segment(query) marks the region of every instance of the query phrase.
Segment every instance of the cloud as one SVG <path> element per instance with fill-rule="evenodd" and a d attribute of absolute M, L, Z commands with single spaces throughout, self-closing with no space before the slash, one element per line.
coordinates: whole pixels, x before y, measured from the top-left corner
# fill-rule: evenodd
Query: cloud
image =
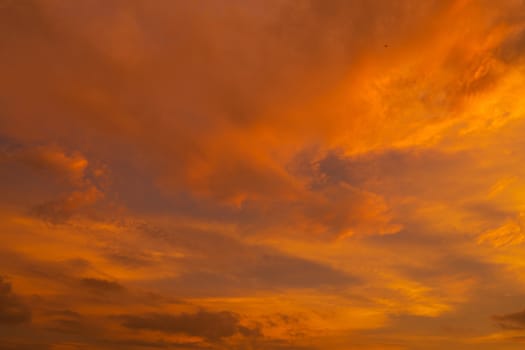
<path fill-rule="evenodd" d="M 48 344 L 40 343 L 36 343 L 26 342 L 22 343 L 18 342 L 15 343 L 11 342 L 7 342 L 2 345 L 4 350 L 31 350 L 36 348 L 44 350 L 52 349 L 52 346 Z"/>
<path fill-rule="evenodd" d="M 78 281 L 73 277 L 91 272 L 93 267 L 91 263 L 85 259 L 76 257 L 69 259 L 61 259 L 57 260 L 51 259 L 38 259 L 33 256 L 21 253 L 11 250 L 3 250 L 1 256 L 3 266 L 21 276 L 26 276 L 37 279 L 65 283 L 70 283 L 74 284 Z"/>
<path fill-rule="evenodd" d="M 336 0 L 198 1 L 0 1 L 0 138 L 0 231 L 5 246 L 0 253 L 0 265 L 17 280 L 17 292 L 35 296 L 29 307 L 3 282 L 6 319 L 25 326 L 12 329 L 26 334 L 2 334 L 31 344 L 40 342 L 105 349 L 134 347 L 264 349 L 418 348 L 422 342 L 440 350 L 452 343 L 469 348 L 475 341 L 467 335 L 436 334 L 443 323 L 472 324 L 473 333 L 486 331 L 482 316 L 516 307 L 518 297 L 493 298 L 511 291 L 522 294 L 523 200 L 525 193 L 523 155 L 525 70 L 523 57 L 525 19 L 521 1 L 408 0 L 354 1 Z M 507 327 L 521 327 L 520 313 L 494 317 Z M 295 316 L 272 318 L 274 325 L 264 328 L 244 326 L 245 317 L 257 324 L 278 313 Z M 170 339 L 201 337 L 203 341 L 175 344 Z M 81 317 L 65 311 L 51 316 L 45 310 L 78 310 Z M 182 313 L 190 305 L 203 310 L 231 310 Z M 112 314 L 123 326 L 114 333 Z"/>
<path fill-rule="evenodd" d="M 52 176 L 60 181 L 68 182 L 74 185 L 82 184 L 88 166 L 88 162 L 81 154 L 77 153 L 68 154 L 56 146 L 42 146 L 26 147 L 11 145 L 11 147 L 5 147 L 1 155 L 0 160 L 4 162 L 17 162 L 22 163 L 44 174 Z"/>
<path fill-rule="evenodd" d="M 239 316 L 233 313 L 225 311 L 217 312 L 200 311 L 193 314 L 186 313 L 178 314 L 155 314 L 133 315 L 122 315 L 117 317 L 121 322 L 122 326 L 131 329 L 157 331 L 165 333 L 179 334 L 200 337 L 210 341 L 217 341 L 223 338 L 230 337 L 239 333 L 246 335 L 254 333 L 259 333 L 255 330 L 251 330 L 245 327 L 240 324 Z"/>
<path fill-rule="evenodd" d="M 224 295 L 243 295 L 246 291 L 269 290 L 284 290 L 292 288 L 341 288 L 358 285 L 361 280 L 352 274 L 316 260 L 295 256 L 261 244 L 249 244 L 240 239 L 217 233 L 211 230 L 177 226 L 159 226 L 149 223 L 142 223 L 135 226 L 143 237 L 157 240 L 169 248 L 166 253 L 176 250 L 180 256 L 174 259 L 169 254 L 158 262 L 162 264 L 171 264 L 177 267 L 178 274 L 155 280 L 157 284 L 183 295 L 219 296 Z M 226 249 L 229 253 L 223 254 Z"/>
<path fill-rule="evenodd" d="M 435 148 L 415 147 L 394 149 L 372 152 L 354 156 L 346 156 L 339 150 L 331 150 L 322 155 L 313 165 L 310 171 L 314 174 L 312 186 L 319 187 L 326 183 L 332 184 L 341 182 L 380 193 L 410 196 L 437 198 L 441 195 L 450 196 L 445 190 L 458 190 L 457 186 L 453 186 L 454 182 L 462 180 L 450 175 L 466 170 L 464 169 L 473 162 L 473 156 L 467 152 L 446 152 Z M 437 176 L 446 172 L 447 177 Z M 459 188 L 466 191 L 465 187 Z M 433 187 L 429 185 L 432 181 Z"/>
<path fill-rule="evenodd" d="M 82 209 L 88 208 L 104 197 L 104 194 L 99 189 L 94 186 L 92 186 L 80 191 L 75 191 L 60 199 L 47 202 L 35 206 L 30 210 L 35 216 L 47 222 L 54 224 L 59 224 L 67 222 L 73 215 L 78 213 Z"/>
<path fill-rule="evenodd" d="M 21 66 L 30 65 L 34 74 L 45 78 L 44 61 L 53 66 L 60 56 L 67 64 L 60 67 L 64 85 L 47 90 L 54 105 L 34 100 L 48 115 L 47 122 L 36 135 L 14 124 L 12 132 L 23 139 L 53 135 L 60 143 L 81 148 L 73 135 L 79 133 L 90 139 L 99 138 L 100 144 L 90 146 L 91 152 L 102 158 L 108 157 L 106 144 L 117 144 L 111 151 L 120 152 L 130 146 L 138 151 L 129 161 L 145 156 L 162 184 L 171 191 L 190 189 L 192 193 L 229 203 L 237 203 L 243 199 L 282 198 L 294 193 L 294 180 L 283 169 L 282 159 L 288 158 L 288 143 L 309 143 L 310 136 L 326 141 L 343 130 L 354 130 L 359 123 L 368 124 L 370 120 L 357 114 L 350 118 L 329 112 L 330 101 L 304 103 L 332 93 L 353 71 L 357 73 L 368 50 L 383 49 L 385 39 L 400 39 L 414 28 L 422 29 L 433 10 L 440 12 L 453 5 L 433 2 L 415 5 L 409 2 L 398 4 L 383 2 L 379 5 L 337 2 L 325 6 L 313 1 L 300 5 L 286 1 L 257 5 L 237 4 L 223 7 L 211 1 L 207 4 L 218 12 L 203 12 L 194 6 L 163 2 L 153 6 L 137 2 L 115 5 L 81 5 L 77 11 L 58 2 L 44 3 L 24 7 L 16 4 L 6 10 L 18 13 L 20 22 L 47 29 L 38 31 L 43 38 L 27 30 L 20 40 L 22 48 L 8 46 L 15 52 L 34 49 L 35 41 L 45 40 L 62 43 L 40 50 L 43 61 L 17 62 Z M 41 117 L 28 106 L 23 106 L 6 101 L 8 113 L 20 113 L 41 125 Z M 128 77 L 137 76 L 147 77 L 152 89 L 145 89 L 143 84 Z M 77 50 L 84 52 L 83 57 L 69 57 L 68 53 Z M 121 74 L 113 69 L 115 64 L 125 67 Z M 158 42 L 163 36 L 176 38 L 168 42 Z M 324 113 L 327 117 L 315 118 L 316 112 Z M 310 79 L 319 80 L 320 84 L 309 84 Z M 125 93 L 114 96 L 121 87 Z M 221 22 L 213 19 L 220 12 Z M 72 124 L 69 114 L 77 116 Z M 69 32 L 75 41 L 61 32 Z M 61 23 L 55 27 L 47 23 Z M 27 93 L 37 93 L 30 88 Z"/>
<path fill-rule="evenodd" d="M 87 330 L 89 331 L 88 327 L 86 326 L 84 317 L 80 313 L 67 309 L 62 310 L 53 310 L 45 313 L 46 316 L 51 318 L 48 324 L 46 324 L 46 329 L 55 332 L 78 334 L 82 334 Z"/>
<path fill-rule="evenodd" d="M 25 305 L 16 294 L 13 293 L 12 289 L 11 284 L 4 279 L 5 278 L 0 277 L 0 323 L 7 325 L 13 325 L 25 323 L 31 321 L 31 311 L 28 306 Z"/>
<path fill-rule="evenodd" d="M 81 315 L 77 312 L 67 309 L 63 309 L 65 310 L 53 310 L 46 313 L 46 315 L 53 316 L 63 317 L 68 318 L 73 318 L 71 319 L 77 318 L 81 318 Z"/>
<path fill-rule="evenodd" d="M 31 207 L 30 212 L 48 223 L 57 224 L 64 223 L 77 213 L 87 211 L 104 198 L 105 174 L 104 168 L 93 165 L 79 152 L 68 152 L 56 146 L 28 145 L 20 145 L 8 140 L 0 151 L 0 165 L 3 165 L 0 170 L 3 180 L 0 186 L 5 189 L 6 197 L 6 203 L 22 204 Z"/>
<path fill-rule="evenodd" d="M 328 5 L 313 0 L 300 5 L 285 0 L 259 5 L 236 4 L 222 8 L 212 1 L 207 4 L 216 12 L 199 11 L 195 6 L 162 2 L 154 6 L 133 2 L 129 3 L 67 6 L 54 2 L 7 8 L 20 16 L 20 22 L 47 29 L 38 31 L 43 38 L 30 31 L 23 31 L 20 47 L 9 47 L 15 52 L 34 49 L 35 41 L 61 42 L 38 51 L 51 66 L 60 60 L 68 62 L 58 68 L 63 74 L 63 86 L 55 86 L 52 79 L 41 79 L 53 83 L 54 89 L 36 89 L 48 91 L 52 106 L 34 99 L 50 120 L 35 134 L 12 122 L 10 130 L 21 142 L 53 136 L 64 148 L 90 151 L 90 157 L 109 161 L 116 178 L 133 177 L 128 173 L 138 172 L 146 178 L 136 178 L 139 183 L 152 182 L 165 197 L 183 192 L 197 202 L 210 201 L 216 214 L 229 205 L 242 208 L 236 212 L 243 231 L 289 234 L 293 231 L 310 236 L 338 237 L 365 234 L 397 233 L 400 225 L 391 221 L 390 208 L 380 194 L 340 185 L 313 190 L 304 187 L 304 181 L 285 169 L 296 149 L 317 142 L 325 149 L 343 138 L 346 148 L 375 148 L 378 137 L 387 143 L 410 136 L 395 132 L 383 135 L 373 111 L 361 111 L 362 98 L 369 102 L 370 96 L 354 97 L 354 88 L 347 88 L 349 78 L 355 86 L 366 86 L 378 77 L 362 78 L 359 71 L 368 66 L 365 58 L 378 67 L 377 76 L 390 73 L 383 63 L 385 41 L 408 50 L 417 44 L 427 49 L 432 37 L 440 35 L 427 19 L 445 16 L 455 5 L 453 1 L 418 4 L 408 1 L 395 4 L 384 2 L 377 4 L 334 2 Z M 72 216 L 73 201 L 66 197 L 42 202 L 34 211 L 51 222 L 63 222 Z M 29 106 L 22 106 L 7 100 L 6 115 L 19 113 L 41 125 L 40 115 Z M 129 183 L 126 188 L 119 184 L 119 198 L 142 202 L 144 187 Z M 42 61 L 22 62 L 15 65 L 29 65 L 37 76 L 46 75 Z M 385 103 L 400 104 L 394 96 L 386 96 Z M 77 139 L 100 140 L 83 146 Z M 397 62 L 403 54 L 398 53 L 386 60 Z M 68 52 L 85 52 L 82 57 L 70 57 Z M 366 130 L 376 130 L 379 135 L 369 136 Z M 430 37 L 416 36 L 414 28 Z M 163 37 L 175 38 L 168 42 L 158 42 Z M 145 84 L 134 78 L 139 76 L 150 82 Z M 392 125 L 406 122 L 396 117 Z M 123 163 L 127 169 L 118 169 Z"/>
<path fill-rule="evenodd" d="M 110 349 L 127 349 L 131 348 L 146 349 L 152 348 L 156 349 L 158 348 L 165 349 L 181 349 L 185 350 L 190 349 L 200 350 L 207 349 L 212 349 L 202 344 L 197 344 L 193 342 L 186 343 L 180 342 L 171 342 L 160 340 L 155 341 L 153 340 L 151 341 L 131 338 L 129 339 L 115 339 L 107 338 L 99 340 L 97 343 L 98 346 L 104 346 Z"/>
<path fill-rule="evenodd" d="M 119 293 L 124 291 L 126 289 L 122 285 L 117 282 L 103 279 L 95 278 L 82 278 L 80 281 L 81 285 L 92 292 L 99 294 L 100 293 L 104 294 L 107 293 Z"/>
<path fill-rule="evenodd" d="M 315 240 L 322 239 L 331 239 L 354 236 L 391 234 L 399 231 L 400 226 L 393 222 L 389 207 L 380 195 L 343 183 L 326 185 L 307 191 L 293 200 L 245 201 L 239 213 L 240 231 L 244 234 L 261 234 L 269 236 L 276 235 L 299 236 Z"/>
<path fill-rule="evenodd" d="M 514 31 L 502 42 L 500 46 L 497 50 L 498 57 L 506 63 L 510 64 L 523 59 L 523 52 L 525 48 L 525 30 L 522 28 Z"/>
<path fill-rule="evenodd" d="M 266 350 L 315 350 L 320 348 L 308 345 L 300 345 L 292 344 L 288 342 L 280 340 L 270 340 L 266 341 L 262 341 L 257 344 L 257 349 Z"/>
<path fill-rule="evenodd" d="M 513 216 L 509 215 L 505 219 L 503 224 L 498 227 L 487 230 L 479 235 L 477 242 L 481 244 L 487 243 L 496 248 L 522 244 L 525 240 L 524 225 L 523 221 L 525 216 L 524 212 Z"/>
<path fill-rule="evenodd" d="M 194 295 L 207 296 L 242 295 L 248 291 L 267 290 L 283 290 L 313 288 L 318 289 L 341 288 L 358 285 L 361 281 L 356 277 L 328 266 L 304 259 L 272 253 L 262 253 L 252 259 L 243 259 L 242 267 L 226 266 L 221 269 L 214 269 L 210 266 L 201 270 L 194 268 L 176 277 L 156 281 L 170 289 L 177 290 L 180 294 L 189 296 Z"/>
<path fill-rule="evenodd" d="M 318 288 L 325 286 L 350 285 L 358 283 L 357 278 L 348 275 L 343 272 L 321 264 L 308 260 L 290 256 L 267 253 L 263 253 L 261 256 L 257 257 L 252 266 L 246 266 L 246 270 L 242 273 L 242 280 L 246 280 L 251 279 L 270 286 L 279 286 L 287 288 L 300 288 L 316 286 Z"/>
<path fill-rule="evenodd" d="M 496 315 L 492 317 L 493 321 L 497 323 L 498 326 L 504 329 L 510 329 L 508 330 L 517 329 L 525 329 L 525 311 L 518 312 L 501 315 Z"/>

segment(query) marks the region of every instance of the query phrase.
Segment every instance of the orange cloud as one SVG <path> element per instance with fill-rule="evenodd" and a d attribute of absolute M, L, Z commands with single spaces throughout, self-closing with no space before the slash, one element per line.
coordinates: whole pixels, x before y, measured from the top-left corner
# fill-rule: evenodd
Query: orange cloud
<path fill-rule="evenodd" d="M 0 275 L 0 341 L 7 349 L 104 349 L 152 348 L 265 350 L 366 349 L 521 349 L 520 307 L 525 291 L 522 220 L 525 194 L 523 163 L 525 18 L 521 1 L 416 0 L 384 1 L 201 1 L 197 2 L 91 1 L 77 3 L 49 0 L 0 2 Z"/>

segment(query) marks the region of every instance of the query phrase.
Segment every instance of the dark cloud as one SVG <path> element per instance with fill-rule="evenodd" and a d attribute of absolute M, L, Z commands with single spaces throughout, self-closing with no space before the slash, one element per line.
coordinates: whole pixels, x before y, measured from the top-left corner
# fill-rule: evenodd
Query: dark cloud
<path fill-rule="evenodd" d="M 252 266 L 247 266 L 242 276 L 244 280 L 254 280 L 272 286 L 290 288 L 297 288 L 314 287 L 319 288 L 325 286 L 350 285 L 358 283 L 358 279 L 350 276 L 341 271 L 335 269 L 328 266 L 304 259 L 290 256 L 274 254 L 262 254 L 254 263 Z"/>
<path fill-rule="evenodd" d="M 31 321 L 31 311 L 28 306 L 23 303 L 18 296 L 13 293 L 12 288 L 10 283 L 4 279 L 5 278 L 0 277 L 0 323 L 6 325 L 13 325 L 25 323 Z"/>
<path fill-rule="evenodd" d="M 305 345 L 300 345 L 296 344 L 292 341 L 281 340 L 273 339 L 264 339 L 258 341 L 254 347 L 255 349 L 260 350 L 318 350 L 319 348 L 313 346 Z"/>
<path fill-rule="evenodd" d="M 363 155 L 353 156 L 346 156 L 339 150 L 328 151 L 320 160 L 313 162 L 311 171 L 313 180 L 312 186 L 317 187 L 321 186 L 325 183 L 333 183 L 344 182 L 359 187 L 372 188 L 376 185 L 384 185 L 388 183 L 396 183 L 398 188 L 402 189 L 404 193 L 413 193 L 421 190 L 416 186 L 425 186 L 429 183 L 420 179 L 433 177 L 436 173 L 448 172 L 449 176 L 451 170 L 459 172 L 463 164 L 472 161 L 472 156 L 464 152 L 453 152 L 447 153 L 435 149 L 415 148 L 408 148 L 404 149 L 390 150 L 379 152 L 371 152 Z M 451 177 L 441 181 L 455 181 Z M 418 182 L 413 181 L 418 177 Z"/>
<path fill-rule="evenodd" d="M 525 311 L 520 311 L 518 312 L 501 315 L 492 316 L 493 321 L 500 327 L 504 329 L 514 330 L 517 329 L 525 329 Z"/>
<path fill-rule="evenodd" d="M 299 324 L 300 320 L 299 316 L 294 315 L 290 315 L 282 313 L 278 313 L 274 315 L 270 315 L 266 317 L 266 322 L 269 326 L 274 327 L 280 324 L 289 325 L 294 325 Z"/>
<path fill-rule="evenodd" d="M 31 210 L 32 214 L 48 223 L 55 224 L 61 224 L 67 222 L 74 214 L 78 213 L 80 209 L 95 203 L 99 199 L 104 195 L 95 187 L 91 187 L 83 191 L 76 191 L 59 200 L 54 200 L 34 206 Z"/>
<path fill-rule="evenodd" d="M 121 325 L 130 329 L 157 331 L 165 333 L 182 334 L 200 337 L 210 341 L 216 341 L 240 333 L 243 335 L 258 335 L 258 330 L 248 328 L 241 325 L 238 315 L 227 311 L 217 312 L 200 311 L 193 314 L 186 313 L 178 314 L 161 314 L 157 313 L 138 315 L 122 315 L 116 317 L 121 321 Z"/>
<path fill-rule="evenodd" d="M 55 332 L 76 334 L 85 333 L 86 330 L 88 330 L 84 322 L 84 317 L 80 313 L 67 309 L 62 310 L 52 310 L 45 313 L 46 316 L 51 318 L 48 324 L 47 323 L 45 329 Z"/>
<path fill-rule="evenodd" d="M 49 325 L 46 326 L 46 329 L 55 332 L 63 333 L 78 334 L 82 332 L 86 328 L 81 320 L 74 318 L 58 318 L 52 320 Z"/>
<path fill-rule="evenodd" d="M 78 152 L 69 152 L 55 146 L 33 144 L 17 145 L 8 140 L 4 146 L 0 148 L 0 186 L 5 194 L 5 202 L 30 207 L 30 213 L 48 223 L 59 224 L 67 222 L 71 217 L 80 212 L 88 212 L 105 196 L 101 189 L 104 182 L 103 168 L 93 167 L 86 158 Z"/>
<path fill-rule="evenodd" d="M 32 350 L 37 349 L 46 350 L 50 350 L 52 349 L 52 345 L 44 343 L 18 342 L 6 341 L 1 345 L 1 349 L 4 350 Z"/>
<path fill-rule="evenodd" d="M 170 349 L 193 350 L 210 350 L 213 348 L 209 345 L 205 344 L 201 342 L 171 342 L 164 340 L 151 341 L 140 339 L 135 338 L 125 339 L 108 339 L 110 338 L 103 339 L 103 338 L 95 342 L 97 346 L 101 346 L 105 348 L 112 349 L 123 349 L 123 350 L 131 348 L 144 349 L 150 349 L 148 348 L 157 349 L 157 348 L 164 349 Z"/>
<path fill-rule="evenodd" d="M 397 232 L 399 228 L 392 220 L 390 209 L 382 197 L 374 193 L 344 184 L 326 184 L 306 192 L 294 199 L 278 201 L 246 201 L 243 205 L 239 214 L 240 231 L 245 234 L 253 234 L 298 236 L 315 240 L 329 240 L 356 235 L 379 235 Z"/>
<path fill-rule="evenodd" d="M 53 316 L 71 318 L 77 318 L 77 319 L 82 317 L 80 313 L 67 309 L 63 309 L 65 310 L 53 310 L 46 312 L 46 315 Z"/>
<path fill-rule="evenodd" d="M 156 283 L 185 296 L 196 295 L 203 296 L 241 294 L 251 290 L 271 290 L 293 288 L 327 288 L 353 286 L 360 284 L 360 280 L 351 274 L 324 263 L 280 252 L 276 249 L 256 244 L 248 244 L 237 238 L 204 230 L 198 230 L 182 227 L 160 227 L 147 223 L 140 223 L 137 228 L 141 233 L 150 239 L 158 239 L 184 255 L 178 259 L 167 258 L 161 263 L 171 263 L 181 271 L 176 277 L 156 280 Z M 224 249 L 229 250 L 228 254 L 223 253 Z"/>
<path fill-rule="evenodd" d="M 119 265 L 130 269 L 139 268 L 150 266 L 154 265 L 155 261 L 152 257 L 142 252 L 136 252 L 130 253 L 122 251 L 112 251 L 102 255 L 105 259 Z"/>
<path fill-rule="evenodd" d="M 0 255 L 0 260 L 3 265 L 20 275 L 38 279 L 49 280 L 56 282 L 78 286 L 79 282 L 76 276 L 86 274 L 92 271 L 93 267 L 89 261 L 81 258 L 76 258 L 61 260 L 55 260 L 35 259 L 34 257 L 15 252 L 8 250 L 3 250 Z"/>
<path fill-rule="evenodd" d="M 413 265 L 408 267 L 399 267 L 400 270 L 409 277 L 421 282 L 435 279 L 441 277 L 453 276 L 459 278 L 467 279 L 472 276 L 474 276 L 481 281 L 487 281 L 494 280 L 496 275 L 501 272 L 503 265 L 494 263 L 485 262 L 479 258 L 462 255 L 445 254 L 437 258 L 432 265 L 426 265 L 423 267 L 418 267 Z M 446 250 L 442 243 L 435 246 L 441 246 L 441 249 Z M 429 253 L 428 260 L 433 259 Z"/>
<path fill-rule="evenodd" d="M 496 53 L 500 59 L 507 63 L 516 63 L 517 60 L 522 60 L 525 53 L 525 30 L 520 30 L 508 36 L 498 49 Z M 523 21 L 522 25 L 525 25 L 525 21 Z"/>
<path fill-rule="evenodd" d="M 232 266 L 210 271 L 211 267 L 206 270 L 195 270 L 183 273 L 177 277 L 156 281 L 167 288 L 177 290 L 182 296 L 213 296 L 242 295 L 254 290 L 280 290 L 300 288 L 312 288 L 319 289 L 345 287 L 359 285 L 360 280 L 351 275 L 328 266 L 304 259 L 280 255 L 260 255 L 257 261 L 244 261 L 242 266 Z"/>
<path fill-rule="evenodd" d="M 126 289 L 122 285 L 117 282 L 104 279 L 94 278 L 84 278 L 80 280 L 81 285 L 91 292 L 98 293 L 119 293 L 124 291 Z"/>
<path fill-rule="evenodd" d="M 130 348 L 147 349 L 151 348 L 154 349 L 160 348 L 158 349 L 194 349 L 199 350 L 204 348 L 198 345 L 191 343 L 186 344 L 182 343 L 173 343 L 160 340 L 158 341 L 150 341 L 138 339 L 102 339 L 96 344 L 99 346 L 109 347 L 112 349 L 128 349 Z"/>

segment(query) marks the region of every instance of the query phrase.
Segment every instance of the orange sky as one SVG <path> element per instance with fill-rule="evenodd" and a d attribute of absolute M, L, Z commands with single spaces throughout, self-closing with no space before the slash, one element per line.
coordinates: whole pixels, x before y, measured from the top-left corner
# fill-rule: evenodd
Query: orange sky
<path fill-rule="evenodd" d="M 525 4 L 524 0 L 233 0 L 157 1 L 135 0 L 0 0 L 0 349 L 87 350 L 134 349 L 221 350 L 512 350 L 525 347 Z"/>

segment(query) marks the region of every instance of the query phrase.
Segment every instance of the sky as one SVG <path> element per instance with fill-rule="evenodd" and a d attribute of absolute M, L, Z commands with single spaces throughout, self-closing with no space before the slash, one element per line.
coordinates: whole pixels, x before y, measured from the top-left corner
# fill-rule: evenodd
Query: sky
<path fill-rule="evenodd" d="M 0 0 L 0 350 L 89 350 L 156 350 L 516 350 L 525 347 L 525 54 L 525 0 L 155 0 Z"/>

